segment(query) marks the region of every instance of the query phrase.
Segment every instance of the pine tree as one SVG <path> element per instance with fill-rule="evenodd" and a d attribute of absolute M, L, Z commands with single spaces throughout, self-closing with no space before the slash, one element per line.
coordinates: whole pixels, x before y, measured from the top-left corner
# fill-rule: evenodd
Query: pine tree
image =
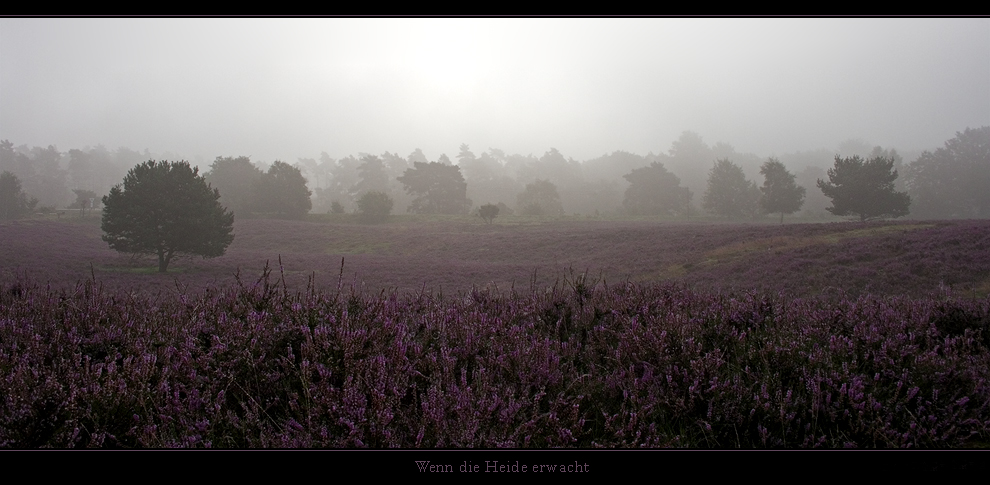
<path fill-rule="evenodd" d="M 837 216 L 853 215 L 858 216 L 862 222 L 872 218 L 900 217 L 909 214 L 910 198 L 908 194 L 895 191 L 894 182 L 899 174 L 893 168 L 894 162 L 892 158 L 877 157 L 865 160 L 857 156 L 842 158 L 836 155 L 833 169 L 828 170 L 829 182 L 819 179 L 817 185 L 827 197 L 832 198 L 832 207 L 825 209 Z"/>
<path fill-rule="evenodd" d="M 114 250 L 125 253 L 158 255 L 159 272 L 164 273 L 176 254 L 195 254 L 205 258 L 221 256 L 232 241 L 233 214 L 221 206 L 219 191 L 210 187 L 194 168 L 186 162 L 149 161 L 136 166 L 128 172 L 122 184 L 113 187 L 108 195 L 103 197 L 102 229 L 105 233 L 102 238 Z"/>

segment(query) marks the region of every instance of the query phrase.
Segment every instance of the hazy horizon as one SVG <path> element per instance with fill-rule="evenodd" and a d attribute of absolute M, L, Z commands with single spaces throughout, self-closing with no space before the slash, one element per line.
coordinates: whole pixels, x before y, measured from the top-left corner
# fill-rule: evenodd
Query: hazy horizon
<path fill-rule="evenodd" d="M 990 19 L 464 19 L 30 19 L 0 18 L 0 137 L 19 145 L 57 146 L 62 150 L 100 145 L 171 153 L 201 165 L 219 156 L 247 155 L 260 162 L 318 157 L 323 150 L 334 158 L 387 151 L 406 156 L 419 147 L 431 161 L 446 153 L 452 159 L 463 142 L 478 154 L 492 148 L 536 157 L 555 147 L 566 157 L 584 161 L 619 150 L 640 154 L 663 153 L 686 129 L 700 134 L 706 143 L 726 142 L 738 152 L 764 156 L 834 147 L 852 138 L 904 152 L 935 149 L 964 128 L 990 125 Z"/>

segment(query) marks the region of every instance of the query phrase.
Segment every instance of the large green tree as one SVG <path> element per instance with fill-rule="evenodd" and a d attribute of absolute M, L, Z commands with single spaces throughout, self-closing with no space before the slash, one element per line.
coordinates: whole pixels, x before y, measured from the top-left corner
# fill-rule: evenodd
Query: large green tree
<path fill-rule="evenodd" d="M 832 200 L 832 206 L 826 209 L 836 216 L 854 215 L 859 217 L 861 221 L 877 218 L 900 217 L 909 214 L 910 198 L 908 194 L 896 191 L 894 183 L 898 175 L 892 158 L 876 157 L 865 160 L 858 156 L 843 158 L 836 156 L 833 168 L 828 170 L 829 182 L 819 179 L 817 184 L 824 194 Z"/>
<path fill-rule="evenodd" d="M 207 184 L 204 178 L 186 162 L 149 161 L 136 166 L 127 173 L 122 184 L 115 185 L 102 200 L 104 205 L 102 217 L 103 240 L 114 250 L 125 253 L 157 255 L 159 272 L 164 273 L 175 255 L 180 254 L 198 255 L 205 258 L 221 256 L 233 239 L 232 227 L 234 216 L 219 203 L 220 192 Z"/>
<path fill-rule="evenodd" d="M 781 217 L 780 221 L 782 225 L 784 214 L 790 214 L 799 211 L 804 202 L 805 188 L 797 185 L 794 177 L 779 160 L 771 158 L 761 166 L 760 173 L 765 176 L 764 184 L 760 189 L 762 193 L 760 201 L 761 209 L 767 214 L 780 213 Z"/>
<path fill-rule="evenodd" d="M 685 187 L 680 186 L 680 179 L 666 169 L 662 163 L 654 162 L 648 166 L 635 169 L 623 177 L 631 183 L 626 191 L 623 206 L 628 213 L 635 215 L 675 215 L 682 214 L 689 210 L 691 195 L 690 191 Z"/>
<path fill-rule="evenodd" d="M 447 214 L 465 214 L 470 210 L 471 202 L 466 196 L 467 185 L 458 166 L 434 162 L 428 163 L 414 162 L 414 168 L 407 169 L 397 180 L 402 183 L 407 193 L 416 196 L 409 208 L 409 212 L 420 213 Z"/>

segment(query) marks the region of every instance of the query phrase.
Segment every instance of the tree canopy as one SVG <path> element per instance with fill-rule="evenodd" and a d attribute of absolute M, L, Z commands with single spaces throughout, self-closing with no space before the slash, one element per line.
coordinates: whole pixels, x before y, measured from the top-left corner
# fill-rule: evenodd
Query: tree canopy
<path fill-rule="evenodd" d="M 403 185 L 408 194 L 416 196 L 409 208 L 409 212 L 420 213 L 445 214 L 465 214 L 470 210 L 471 202 L 466 195 L 467 185 L 458 166 L 434 162 L 426 163 L 414 162 L 414 168 L 407 169 L 403 175 L 397 178 Z"/>
<path fill-rule="evenodd" d="M 957 132 L 955 137 L 945 142 L 945 146 L 931 152 L 926 151 L 917 160 L 906 167 L 905 172 L 908 190 L 912 198 L 912 213 L 924 217 L 971 218 L 990 218 L 990 125 L 975 129 L 968 128 L 963 132 Z"/>
<path fill-rule="evenodd" d="M 416 148 L 407 158 L 408 163 L 420 162 L 425 163 L 429 163 L 427 158 L 420 148 Z"/>
<path fill-rule="evenodd" d="M 206 181 L 221 192 L 221 203 L 228 209 L 239 216 L 246 215 L 257 210 L 257 185 L 264 174 L 260 169 L 251 162 L 250 158 L 245 156 L 233 157 L 222 157 L 218 156 L 212 164 L 209 172 L 204 175 Z"/>
<path fill-rule="evenodd" d="M 93 211 L 91 210 L 95 208 L 97 201 L 97 195 L 94 191 L 82 189 L 74 189 L 72 192 L 77 196 L 76 201 L 69 207 L 80 209 L 80 215 L 85 215 L 87 210 Z"/>
<path fill-rule="evenodd" d="M 857 216 L 863 221 L 876 218 L 899 217 L 909 214 L 910 198 L 908 194 L 895 191 L 894 182 L 898 176 L 897 171 L 893 169 L 894 162 L 893 158 L 876 157 L 865 160 L 858 156 L 843 158 L 836 156 L 833 168 L 828 170 L 829 182 L 819 179 L 817 184 L 824 194 L 832 200 L 832 206 L 826 209 L 833 214 L 840 216 L 852 215 Z"/>
<path fill-rule="evenodd" d="M 367 191 L 357 200 L 358 210 L 362 218 L 369 222 L 383 222 L 387 220 L 392 210 L 394 202 L 385 192 L 377 191 Z"/>
<path fill-rule="evenodd" d="M 103 199 L 102 229 L 105 233 L 102 238 L 114 250 L 125 253 L 158 255 L 159 272 L 164 273 L 175 255 L 180 254 L 200 255 L 205 258 L 221 256 L 232 241 L 233 213 L 221 206 L 219 191 L 210 187 L 202 176 L 186 162 L 149 161 L 138 165 L 129 171 L 121 184 L 115 185 Z"/>
<path fill-rule="evenodd" d="M 377 156 L 366 154 L 360 158 L 361 164 L 356 167 L 359 174 L 359 180 L 351 189 L 352 196 L 357 197 L 369 191 L 378 191 L 388 194 L 389 177 L 386 166 L 383 160 Z"/>
<path fill-rule="evenodd" d="M 323 189 L 317 189 L 317 199 L 321 205 L 326 206 L 329 202 L 332 206 L 332 201 L 337 201 L 343 206 L 348 207 L 352 207 L 356 199 L 354 190 L 359 180 L 357 167 L 360 163 L 359 160 L 352 156 L 347 156 L 334 162 L 328 167 L 329 179 L 327 186 Z"/>
<path fill-rule="evenodd" d="M 299 169 L 281 161 L 275 161 L 269 168 L 264 177 L 260 178 L 257 184 L 261 212 L 274 212 L 288 217 L 299 218 L 308 213 L 312 207 L 311 196 L 311 191 L 307 189 L 306 180 Z"/>
<path fill-rule="evenodd" d="M 481 206 L 478 210 L 478 214 L 486 223 L 491 224 L 496 217 L 498 216 L 499 212 L 499 206 L 489 203 Z"/>
<path fill-rule="evenodd" d="M 26 194 L 22 191 L 20 181 L 15 175 L 7 171 L 5 171 L 0 174 L 0 220 L 11 220 L 16 219 L 31 213 L 37 204 L 37 199 L 29 199 Z"/>
<path fill-rule="evenodd" d="M 548 180 L 537 180 L 534 182 L 526 185 L 524 190 L 517 197 L 517 207 L 520 212 L 525 215 L 563 215 L 563 209 L 556 186 Z"/>
<path fill-rule="evenodd" d="M 689 210 L 692 193 L 685 187 L 681 187 L 679 178 L 667 170 L 662 163 L 654 162 L 648 166 L 635 169 L 623 177 L 631 183 L 626 191 L 623 206 L 628 214 L 639 215 L 679 215 Z"/>
<path fill-rule="evenodd" d="M 780 213 L 782 224 L 784 214 L 789 214 L 799 211 L 804 202 L 805 188 L 797 185 L 793 174 L 787 171 L 786 167 L 777 159 L 771 158 L 761 166 L 760 173 L 765 176 L 764 184 L 760 189 L 762 193 L 760 201 L 761 208 L 765 214 Z"/>
<path fill-rule="evenodd" d="M 312 209 L 311 197 L 312 193 L 307 187 L 307 182 L 299 168 L 277 160 L 264 172 L 251 162 L 249 156 L 234 157 L 218 157 L 211 166 L 211 170 L 205 176 L 206 181 L 221 192 L 221 204 L 236 214 L 245 215 L 252 213 L 272 213 L 287 217 L 297 218 L 303 216 Z"/>
<path fill-rule="evenodd" d="M 677 140 L 673 141 L 669 150 L 656 156 L 656 161 L 663 163 L 666 168 L 679 176 L 681 183 L 695 194 L 703 194 L 707 187 L 708 168 L 711 161 L 718 158 L 715 153 L 699 134 L 689 131 L 684 131 Z"/>
<path fill-rule="evenodd" d="M 714 215 L 736 218 L 754 215 L 758 206 L 760 196 L 760 192 L 754 183 L 747 180 L 741 167 L 726 159 L 718 159 L 710 171 L 703 203 L 703 208 Z"/>

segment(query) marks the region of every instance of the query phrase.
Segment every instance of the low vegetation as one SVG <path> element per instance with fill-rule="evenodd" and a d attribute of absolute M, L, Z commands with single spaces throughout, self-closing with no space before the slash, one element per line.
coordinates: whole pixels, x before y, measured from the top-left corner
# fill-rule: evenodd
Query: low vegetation
<path fill-rule="evenodd" d="M 544 448 L 548 447 L 837 448 L 935 448 L 984 446 L 990 423 L 990 303 L 940 297 L 797 299 L 768 292 L 712 293 L 666 284 L 605 284 L 579 274 L 545 290 L 523 293 L 477 290 L 449 297 L 426 293 L 363 295 L 348 289 L 289 291 L 279 275 L 265 270 L 261 277 L 195 294 L 126 295 L 89 280 L 59 291 L 27 281 L 6 282 L 0 290 L 0 372 L 5 376 L 0 411 L 0 447 L 201 447 Z"/>
<path fill-rule="evenodd" d="M 371 225 L 361 223 L 246 220 L 234 224 L 237 237 L 223 257 L 178 263 L 174 274 L 157 274 L 153 262 L 119 256 L 100 241 L 99 225 L 33 220 L 5 223 L 0 234 L 0 259 L 14 263 L 0 272 L 0 447 L 373 447 L 435 447 L 950 448 L 987 446 L 990 421 L 990 284 L 990 221 L 757 225 L 571 221 L 532 224 L 512 217 L 492 225 L 465 215 L 463 221 L 418 221 Z M 249 277 L 249 270 L 267 258 L 273 265 Z"/>

